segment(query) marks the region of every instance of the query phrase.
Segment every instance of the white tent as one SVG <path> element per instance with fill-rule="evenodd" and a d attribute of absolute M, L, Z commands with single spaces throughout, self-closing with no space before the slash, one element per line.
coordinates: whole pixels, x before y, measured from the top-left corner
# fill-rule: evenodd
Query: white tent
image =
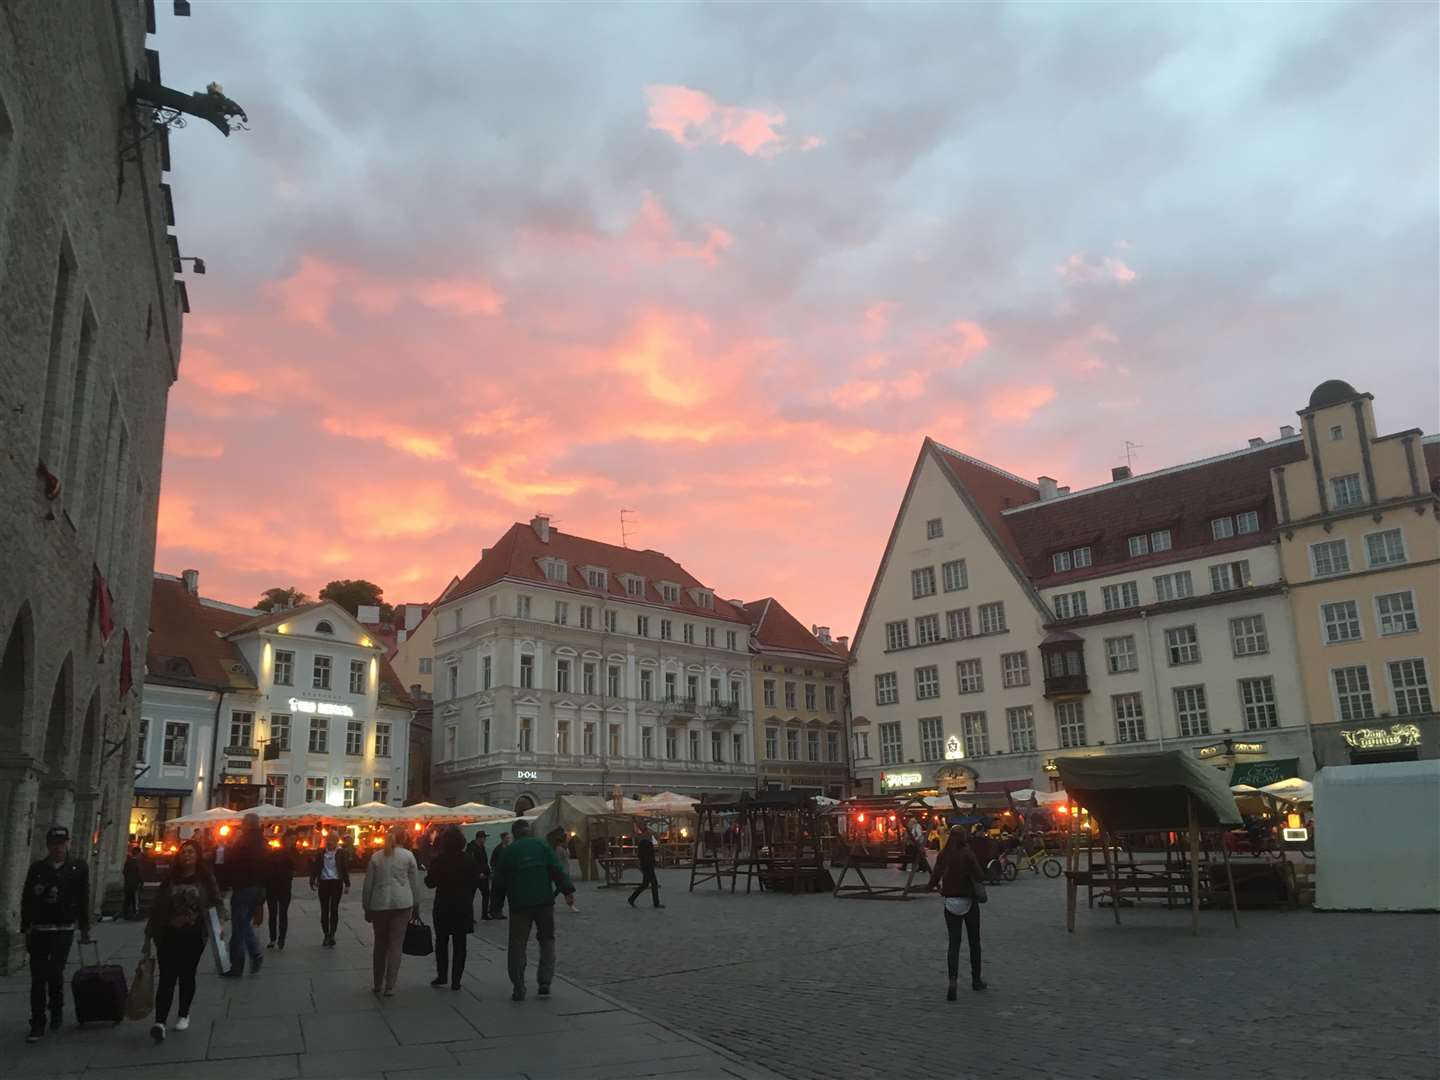
<path fill-rule="evenodd" d="M 1233 794 L 1241 795 L 1246 794 L 1261 794 L 1261 789 L 1243 783 L 1233 785 L 1232 784 L 1230 789 Z"/>
<path fill-rule="evenodd" d="M 1273 796 L 1279 799 L 1296 802 L 1313 802 L 1314 790 L 1313 785 L 1309 782 L 1296 777 L 1292 777 L 1265 786 L 1259 789 L 1262 793 Z"/>
<path fill-rule="evenodd" d="M 671 816 L 679 814 L 693 814 L 695 806 L 699 800 L 672 792 L 667 791 L 642 800 L 625 799 L 622 807 L 624 811 L 651 816 Z"/>
<path fill-rule="evenodd" d="M 496 821 L 513 817 L 512 812 L 486 804 L 472 802 L 468 802 L 452 808 L 458 819 L 459 823 L 471 823 Z"/>
<path fill-rule="evenodd" d="M 205 811 L 194 813 L 171 819 L 166 822 L 166 826 L 193 826 L 239 822 L 243 812 L 221 807 L 214 807 Z"/>
<path fill-rule="evenodd" d="M 1440 758 L 1417 761 L 1330 767 L 1318 771 L 1314 784 L 1316 910 L 1440 911 Z"/>

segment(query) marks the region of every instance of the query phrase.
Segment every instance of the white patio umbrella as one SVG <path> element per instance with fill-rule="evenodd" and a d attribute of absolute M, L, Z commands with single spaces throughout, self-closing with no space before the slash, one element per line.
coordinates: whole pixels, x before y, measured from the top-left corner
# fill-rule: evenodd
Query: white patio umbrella
<path fill-rule="evenodd" d="M 459 822 L 467 824 L 494 821 L 512 817 L 512 812 L 486 804 L 473 802 L 468 802 L 452 808 L 453 812 L 458 815 L 463 815 Z"/>
<path fill-rule="evenodd" d="M 169 820 L 165 825 L 205 825 L 239 821 L 243 812 L 223 807 L 214 807 L 205 811 L 186 815 Z"/>
<path fill-rule="evenodd" d="M 1261 794 L 1261 789 L 1254 787 L 1250 785 L 1241 783 L 1241 784 L 1232 785 L 1230 789 L 1233 794 Z"/>
<path fill-rule="evenodd" d="M 1263 793 L 1271 795 L 1277 798 L 1293 802 L 1313 802 L 1313 785 L 1309 782 L 1299 778 L 1292 777 L 1263 787 L 1259 789 Z"/>

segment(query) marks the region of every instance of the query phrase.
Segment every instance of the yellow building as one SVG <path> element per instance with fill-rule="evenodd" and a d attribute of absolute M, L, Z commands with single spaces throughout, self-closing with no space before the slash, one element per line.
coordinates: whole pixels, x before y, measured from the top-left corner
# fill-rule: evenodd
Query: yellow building
<path fill-rule="evenodd" d="M 1301 416 L 1304 457 L 1271 470 L 1283 578 L 1287 581 L 1301 673 L 1317 760 L 1320 766 L 1440 756 L 1440 720 L 1436 712 L 1440 632 L 1440 440 L 1417 429 L 1378 435 L 1371 397 L 1336 379 L 1317 386 Z"/>
<path fill-rule="evenodd" d="M 432 697 L 434 688 L 433 665 L 436 618 L 434 608 L 458 583 L 459 578 L 453 578 L 435 602 L 426 606 L 421 620 L 414 626 L 405 629 L 391 659 L 391 664 L 402 685 L 413 694 L 418 690 L 418 696 L 428 699 Z"/>

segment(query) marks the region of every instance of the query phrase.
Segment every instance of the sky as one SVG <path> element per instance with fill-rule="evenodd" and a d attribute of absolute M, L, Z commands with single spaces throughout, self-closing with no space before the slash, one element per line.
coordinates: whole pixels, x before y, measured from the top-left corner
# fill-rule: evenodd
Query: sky
<path fill-rule="evenodd" d="M 266 587 L 368 577 L 392 603 L 429 601 L 513 523 L 546 512 L 561 530 L 619 544 L 623 509 L 630 546 L 664 551 L 726 598 L 778 597 L 800 620 L 852 632 L 925 435 L 1029 478 L 1045 473 L 1077 488 L 1105 481 L 1132 441 L 1137 473 L 1243 447 L 1250 436 L 1277 437 L 1320 380 L 1341 377 L 1374 394 L 1381 429 L 1438 428 L 1440 9 L 1435 4 L 1105 5 L 523 5 L 205 2 L 180 19 L 158 4 L 164 82 L 187 91 L 216 81 L 249 112 L 250 129 L 227 138 L 198 121 L 172 137 L 173 184 L 181 251 L 206 259 L 207 275 L 186 274 L 192 306 L 167 424 L 156 569 L 199 568 L 205 595 L 251 604 Z"/>

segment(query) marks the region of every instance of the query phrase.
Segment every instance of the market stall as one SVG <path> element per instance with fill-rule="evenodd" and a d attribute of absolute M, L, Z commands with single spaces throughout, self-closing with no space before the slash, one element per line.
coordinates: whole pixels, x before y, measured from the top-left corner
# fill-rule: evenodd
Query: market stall
<path fill-rule="evenodd" d="M 757 885 L 760 891 L 782 891 L 796 894 L 830 890 L 831 879 L 823 864 L 821 815 L 812 797 L 802 792 L 786 791 L 745 792 L 737 799 L 727 795 L 703 798 L 695 807 L 697 820 L 689 891 L 712 880 L 723 891 L 723 879 L 728 875 L 732 894 L 736 891 L 740 874 L 745 873 L 747 894 Z M 732 841 L 706 845 L 705 836 L 732 836 Z"/>
<path fill-rule="evenodd" d="M 625 884 L 624 871 L 638 866 L 630 839 L 635 830 L 633 816 L 615 811 L 612 803 L 595 796 L 561 795 L 548 804 L 539 816 L 530 820 L 532 834 L 543 839 L 556 829 L 563 829 L 578 856 L 582 880 L 591 881 L 603 876 L 607 886 Z"/>
<path fill-rule="evenodd" d="M 955 812 L 954 802 L 944 796 L 926 798 L 900 795 L 855 797 L 829 809 L 828 813 L 836 821 L 835 862 L 842 868 L 832 894 L 838 898 L 855 898 L 908 900 L 912 894 L 927 891 L 929 882 L 927 874 L 917 884 L 918 860 L 907 860 L 910 845 L 905 829 L 912 818 L 919 819 L 928 833 L 932 822 L 946 819 L 945 806 Z M 908 873 L 903 885 L 883 884 L 871 880 L 866 871 L 886 870 L 893 866 L 904 873 L 908 864 Z M 846 884 L 852 874 L 855 880 Z"/>
<path fill-rule="evenodd" d="M 1316 910 L 1440 911 L 1440 759 L 1325 767 L 1317 773 L 1313 792 L 1316 824 Z M 1386 827 L 1376 827 L 1379 822 L 1393 823 Z"/>

